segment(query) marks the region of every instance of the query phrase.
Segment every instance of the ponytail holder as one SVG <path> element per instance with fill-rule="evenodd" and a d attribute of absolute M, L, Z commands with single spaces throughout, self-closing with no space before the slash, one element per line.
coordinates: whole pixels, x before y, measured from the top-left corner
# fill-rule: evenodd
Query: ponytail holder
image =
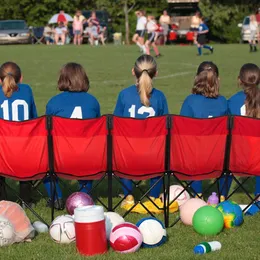
<path fill-rule="evenodd" d="M 10 72 L 8 72 L 7 75 L 12 76 L 14 75 Z"/>
<path fill-rule="evenodd" d="M 147 72 L 149 75 L 149 73 L 147 69 L 142 70 L 142 74 L 144 72 Z"/>

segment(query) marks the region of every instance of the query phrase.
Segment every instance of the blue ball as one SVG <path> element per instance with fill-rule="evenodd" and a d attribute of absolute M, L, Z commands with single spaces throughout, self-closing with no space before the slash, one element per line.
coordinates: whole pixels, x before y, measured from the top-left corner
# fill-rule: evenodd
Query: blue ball
<path fill-rule="evenodd" d="M 136 226 L 138 227 L 143 237 L 143 240 L 142 247 L 146 248 L 150 248 L 157 247 L 165 243 L 167 239 L 166 230 L 164 224 L 159 220 L 155 218 L 151 217 L 146 217 L 148 218 L 144 218 L 137 222 Z"/>
<path fill-rule="evenodd" d="M 225 228 L 230 228 L 234 227 L 239 226 L 243 223 L 243 212 L 239 205 L 234 202 L 227 200 L 228 201 L 221 202 L 217 207 L 218 211 L 219 209 L 223 215 L 224 219 L 224 224 Z"/>

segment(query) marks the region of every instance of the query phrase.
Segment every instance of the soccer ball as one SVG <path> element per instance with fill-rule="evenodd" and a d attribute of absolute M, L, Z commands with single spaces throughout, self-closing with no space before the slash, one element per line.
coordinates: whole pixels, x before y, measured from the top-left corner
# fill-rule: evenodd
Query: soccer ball
<path fill-rule="evenodd" d="M 105 217 L 106 233 L 107 238 L 109 241 L 110 234 L 112 229 L 116 226 L 125 222 L 124 218 L 122 217 L 118 214 L 114 212 L 106 212 L 104 213 Z"/>
<path fill-rule="evenodd" d="M 181 192 L 181 194 L 176 200 L 179 206 L 180 206 L 186 202 L 186 201 L 190 199 L 190 196 L 188 192 L 186 191 L 183 192 L 184 188 L 182 186 L 178 185 L 171 185 L 169 191 L 169 199 L 171 203 Z M 164 198 L 164 196 L 163 192 L 160 196 L 160 197 L 163 202 Z"/>
<path fill-rule="evenodd" d="M 89 206 L 95 205 L 91 197 L 87 194 L 83 192 L 76 192 L 72 194 L 71 194 L 66 201 L 66 209 L 68 213 L 68 214 L 73 215 L 74 213 L 74 209 L 78 207 Z"/>
<path fill-rule="evenodd" d="M 155 218 L 151 217 L 147 217 L 149 218 L 144 218 L 142 219 L 136 224 L 140 231 L 143 237 L 143 241 L 142 246 L 146 248 L 150 248 L 159 246 L 165 243 L 167 239 L 166 232 L 165 228 L 163 223 Z"/>
<path fill-rule="evenodd" d="M 8 219 L 1 216 L 0 217 L 0 247 L 5 246 L 13 244 L 15 241 L 15 234 L 13 226 L 9 221 Z"/>
<path fill-rule="evenodd" d="M 54 219 L 49 229 L 49 233 L 52 239 L 57 243 L 61 243 L 68 244 L 74 241 L 75 241 L 75 229 L 74 220 L 72 216 L 68 215 L 61 215 Z"/>
<path fill-rule="evenodd" d="M 121 253 L 129 253 L 136 252 L 140 247 L 143 241 L 142 235 L 139 229 L 134 224 L 127 222 L 125 222 L 114 227 L 111 232 L 110 237 L 110 244 L 113 249 L 114 250 Z"/>
<path fill-rule="evenodd" d="M 243 222 L 243 212 L 239 205 L 234 202 L 230 201 L 226 200 L 228 201 L 221 202 L 217 207 L 218 210 L 223 214 L 224 220 L 224 227 L 227 228 L 231 228 L 236 226 L 240 226 Z"/>

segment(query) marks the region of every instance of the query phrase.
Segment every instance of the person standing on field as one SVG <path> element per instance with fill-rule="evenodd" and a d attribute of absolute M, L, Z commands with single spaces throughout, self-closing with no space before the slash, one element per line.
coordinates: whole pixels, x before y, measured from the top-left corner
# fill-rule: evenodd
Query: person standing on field
<path fill-rule="evenodd" d="M 254 15 L 250 15 L 250 22 L 249 26 L 250 30 L 250 37 L 249 42 L 250 48 L 250 52 L 256 52 L 257 50 L 256 43 L 256 39 L 259 33 L 258 24 L 256 20 L 256 16 Z"/>
<path fill-rule="evenodd" d="M 145 12 L 143 11 L 136 11 L 135 13 L 137 17 L 137 22 L 136 31 L 132 39 L 132 41 L 136 43 L 140 48 L 141 51 L 145 54 L 146 54 L 146 48 L 144 44 L 145 28 L 146 30 L 147 19 L 145 16 Z"/>
<path fill-rule="evenodd" d="M 171 19 L 167 12 L 167 10 L 164 10 L 162 16 L 161 14 L 159 22 L 163 29 L 164 40 L 164 44 L 166 44 L 169 30 L 169 26 L 171 23 Z"/>

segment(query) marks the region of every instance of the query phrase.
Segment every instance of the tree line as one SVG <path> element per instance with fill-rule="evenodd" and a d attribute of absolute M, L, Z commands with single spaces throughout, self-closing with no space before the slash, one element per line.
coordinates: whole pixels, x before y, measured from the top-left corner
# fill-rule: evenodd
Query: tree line
<path fill-rule="evenodd" d="M 134 11 L 140 9 L 146 10 L 146 12 L 152 14 L 156 17 L 159 17 L 163 10 L 167 8 L 167 0 L 144 0 L 140 1 L 134 0 L 98 0 L 94 1 L 90 0 L 64 0 L 60 1 L 54 0 L 0 0 L 0 19 L 22 19 L 26 20 L 28 25 L 33 26 L 43 26 L 47 23 L 51 16 L 61 10 L 73 15 L 77 9 L 84 10 L 107 10 L 111 17 L 114 31 L 121 32 L 126 36 L 126 43 L 129 39 L 130 33 L 135 31 L 136 19 Z M 208 19 L 212 37 L 223 42 L 237 42 L 239 38 L 240 30 L 237 26 L 238 23 L 242 22 L 244 16 L 253 12 L 259 6 L 260 8 L 259 0 L 201 0 L 199 6 L 204 16 Z"/>

